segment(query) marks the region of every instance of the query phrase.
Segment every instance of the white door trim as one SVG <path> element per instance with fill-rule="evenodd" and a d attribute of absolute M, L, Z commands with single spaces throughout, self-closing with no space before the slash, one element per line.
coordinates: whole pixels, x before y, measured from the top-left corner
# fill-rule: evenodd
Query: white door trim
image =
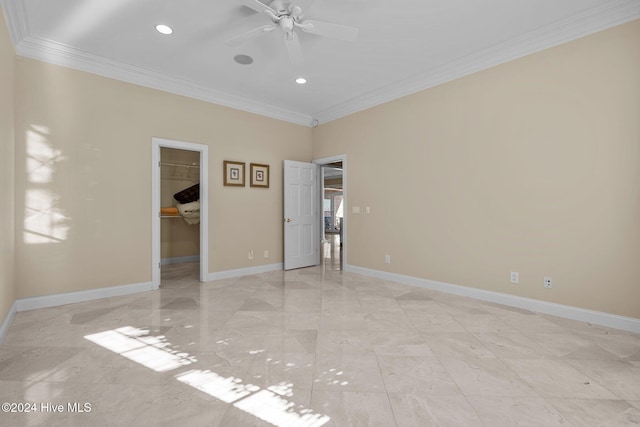
<path fill-rule="evenodd" d="M 152 289 L 158 289 L 160 285 L 160 264 L 161 260 L 160 247 L 160 192 L 161 188 L 160 179 L 160 169 L 159 165 L 161 148 L 173 148 L 200 152 L 200 269 L 200 281 L 204 283 L 208 274 L 209 246 L 208 199 L 208 146 L 206 145 L 174 140 L 152 137 L 152 222 Z"/>
<path fill-rule="evenodd" d="M 343 212 L 342 249 L 342 269 L 345 269 L 348 264 L 347 261 L 347 229 L 348 225 L 347 204 L 348 199 L 347 190 L 348 189 L 347 182 L 347 154 L 343 154 L 339 155 L 316 159 L 311 162 L 321 165 L 342 161 L 343 171 L 342 179 L 343 181 L 343 206 L 344 214 Z M 324 223 L 323 215 L 320 215 L 320 221 L 319 226 L 322 234 Z M 321 191 L 320 197 L 321 199 L 319 206 L 323 206 L 322 201 L 323 195 Z"/>

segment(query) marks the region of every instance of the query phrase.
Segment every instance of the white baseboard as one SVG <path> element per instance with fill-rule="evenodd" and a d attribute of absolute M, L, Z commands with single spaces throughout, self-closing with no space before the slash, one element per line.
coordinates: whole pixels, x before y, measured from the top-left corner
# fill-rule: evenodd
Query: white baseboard
<path fill-rule="evenodd" d="M 223 279 L 239 277 L 241 276 L 257 274 L 281 270 L 283 269 L 283 263 L 274 263 L 276 264 L 271 264 L 252 267 L 209 273 L 206 278 L 207 281 L 211 281 Z"/>
<path fill-rule="evenodd" d="M 197 255 L 195 256 L 173 257 L 169 258 L 165 258 L 161 259 L 161 265 L 168 265 L 175 264 L 192 262 L 196 262 L 200 261 L 200 257 L 201 256 Z"/>
<path fill-rule="evenodd" d="M 18 312 L 42 308 L 51 307 L 74 303 L 111 297 L 131 294 L 153 290 L 151 282 L 144 283 L 132 284 L 79 291 L 26 298 L 21 298 L 16 300 L 17 310 Z"/>
<path fill-rule="evenodd" d="M 414 277 L 365 268 L 351 265 L 346 265 L 346 271 L 414 286 L 456 295 L 473 298 L 479 300 L 496 303 L 565 318 L 636 333 L 640 333 L 640 319 L 585 309 L 501 293 Z"/>
<path fill-rule="evenodd" d="M 6 316 L 4 320 L 0 326 L 0 345 L 4 341 L 12 322 L 14 316 L 17 311 L 17 303 L 14 301 Z"/>

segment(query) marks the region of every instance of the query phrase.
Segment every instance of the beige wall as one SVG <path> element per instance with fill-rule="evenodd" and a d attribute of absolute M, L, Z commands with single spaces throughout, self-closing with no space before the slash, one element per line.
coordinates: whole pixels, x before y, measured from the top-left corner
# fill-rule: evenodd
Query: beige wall
<path fill-rule="evenodd" d="M 640 318 L 640 43 L 640 20 L 620 26 L 319 126 L 313 133 L 313 158 L 348 154 L 348 264 Z M 372 206 L 370 215 L 350 213 L 352 206 Z M 509 284 L 509 271 L 520 272 L 520 285 Z M 543 276 L 553 276 L 553 290 L 543 289 Z M 384 264 L 385 253 L 391 255 L 392 264 Z"/>
<path fill-rule="evenodd" d="M 311 129 L 304 127 L 117 81 L 20 57 L 16 68 L 16 251 L 19 288 L 17 298 L 151 281 L 151 140 L 153 136 L 209 145 L 210 174 L 210 272 L 282 262 L 282 160 L 311 160 Z M 222 160 L 233 160 L 271 164 L 271 189 L 230 188 L 222 185 Z M 271 258 L 247 260 L 249 249 L 270 251 Z"/>
<path fill-rule="evenodd" d="M 0 320 L 16 298 L 151 281 L 151 136 L 209 144 L 210 182 L 210 272 L 282 262 L 282 159 L 305 161 L 344 153 L 348 155 L 349 264 L 640 318 L 640 220 L 640 47 L 640 22 L 634 22 L 530 56 L 325 124 L 315 130 L 24 58 L 16 59 L 3 21 L 0 30 L 0 197 L 15 201 L 15 252 L 11 243 L 14 221 L 10 212 L 0 217 L 0 237 L 3 243 L 0 279 Z M 222 186 L 222 160 L 271 164 L 271 189 L 237 188 Z M 270 250 L 271 259 L 247 260 L 249 250 Z M 351 206 L 371 206 L 371 214 L 350 214 Z M 544 275 L 554 276 L 554 289 L 544 290 L 541 283 Z M 520 285 L 508 284 L 510 270 L 520 272 Z M 392 264 L 384 264 L 384 254 L 391 254 Z M 11 271 L 15 260 L 17 281 Z"/>
<path fill-rule="evenodd" d="M 14 152 L 15 148 L 14 139 L 14 78 L 15 54 L 9 36 L 4 15 L 0 8 L 0 198 L 3 202 L 2 213 L 0 213 L 0 326 L 5 319 L 15 299 L 14 262 L 15 258 L 14 235 Z"/>
<path fill-rule="evenodd" d="M 200 224 L 189 224 L 180 217 L 161 219 L 161 260 L 175 258 L 199 256 Z M 198 183 L 200 171 L 198 168 L 188 168 L 180 166 L 164 165 L 161 169 L 161 189 L 160 202 L 162 207 L 175 207 L 178 202 L 174 199 L 173 195 Z M 161 148 L 161 161 L 181 165 L 199 165 L 200 152 L 168 148 Z"/>

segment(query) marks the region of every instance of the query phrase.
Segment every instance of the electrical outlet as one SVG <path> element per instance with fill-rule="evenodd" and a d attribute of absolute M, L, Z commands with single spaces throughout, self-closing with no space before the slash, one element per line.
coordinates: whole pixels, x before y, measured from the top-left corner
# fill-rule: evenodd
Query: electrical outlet
<path fill-rule="evenodd" d="M 510 279 L 511 283 L 515 284 L 519 283 L 519 273 L 517 272 L 511 272 L 510 275 Z"/>
<path fill-rule="evenodd" d="M 390 255 L 385 255 L 385 262 L 386 264 L 390 264 L 391 262 L 391 260 Z"/>
<path fill-rule="evenodd" d="M 249 260 L 253 260 L 254 258 L 254 251 L 252 250 L 251 249 L 248 253 L 248 258 Z"/>
<path fill-rule="evenodd" d="M 548 276 L 545 276 L 544 279 L 544 287 L 549 289 L 552 288 L 552 277 Z"/>
<path fill-rule="evenodd" d="M 265 259 L 269 258 L 269 250 L 264 250 L 264 251 L 263 255 Z"/>

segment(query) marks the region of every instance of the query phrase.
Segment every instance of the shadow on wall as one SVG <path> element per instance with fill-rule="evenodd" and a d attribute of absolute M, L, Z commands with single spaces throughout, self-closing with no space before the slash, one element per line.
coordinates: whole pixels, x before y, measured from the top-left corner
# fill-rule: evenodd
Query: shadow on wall
<path fill-rule="evenodd" d="M 56 165 L 66 160 L 61 150 L 54 148 L 49 140 L 49 129 L 43 126 L 31 125 L 26 134 L 26 176 L 23 229 L 23 243 L 28 244 L 35 244 L 58 243 L 66 240 L 69 232 L 71 220 L 60 206 L 60 196 L 52 189 L 55 176 Z"/>

